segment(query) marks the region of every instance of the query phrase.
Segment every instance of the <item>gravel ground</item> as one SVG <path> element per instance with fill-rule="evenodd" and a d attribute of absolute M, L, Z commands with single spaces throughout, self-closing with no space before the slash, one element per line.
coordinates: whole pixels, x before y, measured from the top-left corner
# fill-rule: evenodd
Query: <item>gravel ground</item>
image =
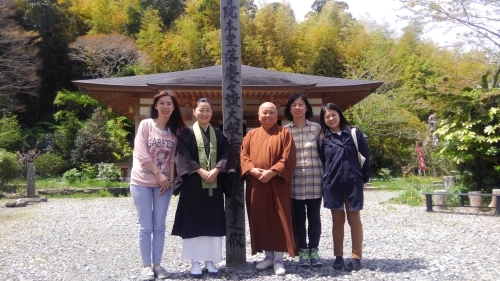
<path fill-rule="evenodd" d="M 215 276 L 204 275 L 203 280 L 424 280 L 500 280 L 500 253 L 499 248 L 500 218 L 487 213 L 473 214 L 460 210 L 426 213 L 425 208 L 382 203 L 398 194 L 397 192 L 369 191 L 365 193 L 365 208 L 362 212 L 362 221 L 364 225 L 363 267 L 360 271 L 351 273 L 333 270 L 333 251 L 330 214 L 327 209 L 322 209 L 323 229 L 320 245 L 320 254 L 325 264 L 322 268 L 307 269 L 299 268 L 293 258 L 285 255 L 286 277 L 273 276 L 272 269 L 258 271 L 252 268 L 245 271 L 220 273 Z M 0 280 L 140 280 L 140 259 L 137 240 L 138 227 L 136 213 L 131 197 L 119 198 L 83 199 L 51 199 L 47 202 L 22 208 L 0 208 Z M 182 243 L 179 237 L 167 235 L 164 254 L 162 263 L 170 273 L 170 280 L 191 279 L 189 273 L 190 263 L 180 260 Z M 177 200 L 175 196 L 171 202 L 167 219 L 167 234 L 171 231 Z M 247 226 L 247 261 L 251 262 L 263 259 L 263 254 L 251 256 L 248 230 Z M 349 228 L 346 224 L 345 258 L 349 258 L 350 246 Z"/>

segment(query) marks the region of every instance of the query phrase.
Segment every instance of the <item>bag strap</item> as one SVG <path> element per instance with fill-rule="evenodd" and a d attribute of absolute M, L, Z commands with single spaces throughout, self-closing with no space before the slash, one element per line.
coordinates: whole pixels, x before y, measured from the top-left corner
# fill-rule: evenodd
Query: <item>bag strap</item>
<path fill-rule="evenodd" d="M 357 138 L 356 134 L 356 130 L 355 128 L 351 128 L 351 133 L 354 143 L 356 147 L 357 152 L 359 153 Z"/>

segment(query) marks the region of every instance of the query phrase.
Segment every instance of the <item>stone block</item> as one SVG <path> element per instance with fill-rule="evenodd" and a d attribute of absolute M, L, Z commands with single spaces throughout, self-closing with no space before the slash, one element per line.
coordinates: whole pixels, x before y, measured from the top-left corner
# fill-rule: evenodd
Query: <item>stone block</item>
<path fill-rule="evenodd" d="M 483 209 L 483 197 L 481 196 L 469 196 L 469 199 L 471 208 L 471 212 L 478 213 L 482 211 Z M 481 191 L 470 191 L 469 194 L 481 194 Z"/>
<path fill-rule="evenodd" d="M 493 198 L 492 196 L 492 200 L 489 206 L 488 207 L 492 208 L 496 208 L 498 203 L 497 200 L 498 199 L 494 196 Z M 500 189 L 493 189 L 492 192 L 492 194 L 499 194 L 500 196 Z"/>
<path fill-rule="evenodd" d="M 448 205 L 447 202 L 447 195 L 433 195 L 434 203 L 434 205 L 442 205 L 440 206 L 434 206 L 435 210 L 447 210 L 448 208 L 448 206 L 444 206 L 444 205 Z M 447 191 L 445 190 L 434 190 L 434 193 L 444 193 Z"/>

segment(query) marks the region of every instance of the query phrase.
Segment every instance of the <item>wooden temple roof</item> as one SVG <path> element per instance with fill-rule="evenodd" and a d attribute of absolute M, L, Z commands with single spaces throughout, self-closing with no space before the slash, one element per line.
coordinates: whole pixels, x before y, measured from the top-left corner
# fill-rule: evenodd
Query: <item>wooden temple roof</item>
<path fill-rule="evenodd" d="M 168 89 L 175 91 L 182 106 L 190 107 L 198 98 L 207 97 L 212 100 L 222 99 L 222 70 L 220 65 L 183 71 L 127 77 L 81 80 L 72 81 L 75 85 L 88 94 L 127 118 L 134 120 L 134 107 L 138 104 L 139 98 L 147 97 L 152 98 L 159 90 Z M 288 98 L 292 93 L 301 92 L 311 98 L 322 99 L 322 103 L 331 102 L 336 104 L 343 110 L 357 103 L 375 91 L 384 82 L 374 81 L 345 79 L 274 71 L 260 68 L 242 65 L 241 70 L 243 105 L 249 100 L 258 101 L 258 105 L 265 101 L 272 101 L 279 107 L 285 105 Z"/>

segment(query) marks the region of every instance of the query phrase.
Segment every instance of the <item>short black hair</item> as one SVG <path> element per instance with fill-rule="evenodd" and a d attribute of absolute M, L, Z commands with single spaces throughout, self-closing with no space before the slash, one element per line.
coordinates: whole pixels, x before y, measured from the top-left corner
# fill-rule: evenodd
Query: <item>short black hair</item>
<path fill-rule="evenodd" d="M 209 103 L 211 108 L 212 107 L 213 107 L 212 103 L 211 102 L 208 98 L 204 97 L 203 98 L 199 98 L 196 102 L 193 107 L 193 109 L 197 109 L 195 108 L 201 103 L 206 102 L 204 103 Z"/>
<path fill-rule="evenodd" d="M 308 101 L 307 97 L 304 94 L 300 93 L 295 93 L 288 99 L 284 112 L 285 116 L 288 120 L 293 121 L 293 117 L 290 109 L 293 102 L 299 98 L 301 98 L 304 102 L 306 104 L 307 110 L 305 115 L 305 119 L 308 120 L 313 117 L 313 112 L 312 107 Z"/>

